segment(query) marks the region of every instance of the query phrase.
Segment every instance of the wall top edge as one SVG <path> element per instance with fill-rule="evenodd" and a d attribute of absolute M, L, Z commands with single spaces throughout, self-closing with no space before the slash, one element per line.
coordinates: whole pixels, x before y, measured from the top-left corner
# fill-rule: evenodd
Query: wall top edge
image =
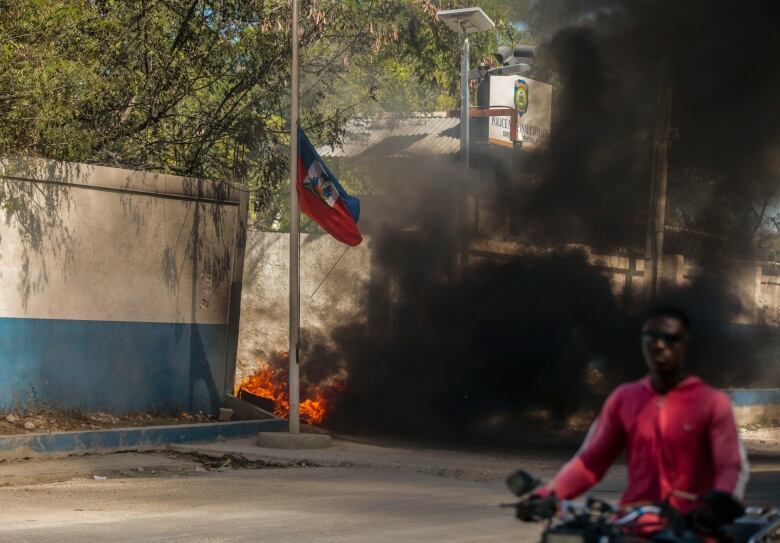
<path fill-rule="evenodd" d="M 4 178 L 79 186 L 90 188 L 165 195 L 200 200 L 239 203 L 242 192 L 248 191 L 245 187 L 228 182 L 117 168 L 81 163 L 75 163 L 28 157 L 0 157 L 0 178 Z"/>

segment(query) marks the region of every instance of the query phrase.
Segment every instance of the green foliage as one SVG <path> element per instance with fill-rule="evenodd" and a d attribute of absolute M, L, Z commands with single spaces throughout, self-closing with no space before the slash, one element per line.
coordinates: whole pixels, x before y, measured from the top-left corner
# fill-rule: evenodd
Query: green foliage
<path fill-rule="evenodd" d="M 457 97 L 459 93 L 459 71 L 461 48 L 461 37 L 433 18 L 434 9 L 429 2 L 416 2 L 424 6 L 416 10 L 409 10 L 404 16 L 397 19 L 402 38 L 384 50 L 381 59 L 381 71 L 387 74 L 385 102 L 395 106 L 388 108 L 393 111 L 426 111 L 436 109 L 453 109 L 457 107 Z M 496 22 L 496 28 L 490 32 L 473 34 L 470 38 L 471 46 L 471 66 L 475 67 L 480 64 L 494 62 L 493 54 L 499 43 L 515 43 L 520 40 L 516 30 L 511 26 L 506 3 L 498 0 L 483 0 L 478 2 L 460 1 L 439 2 L 437 9 L 451 9 L 475 5 L 480 7 Z"/>
<path fill-rule="evenodd" d="M 286 195 L 280 190 L 287 174 L 289 136 L 290 2 L 283 0 L 0 0 L 0 113 L 5 121 L 0 128 L 0 153 L 41 156 L 55 159 L 95 163 L 243 182 L 252 188 L 255 217 L 268 225 L 280 217 Z M 337 144 L 343 136 L 343 124 L 350 115 L 395 111 L 421 111 L 457 106 L 459 38 L 434 18 L 436 9 L 461 6 L 464 2 L 439 2 L 437 7 L 429 0 L 301 0 L 302 123 L 316 142 Z M 480 2 L 498 24 L 496 32 L 474 36 L 474 64 L 490 54 L 501 34 L 509 32 L 502 1 Z"/>

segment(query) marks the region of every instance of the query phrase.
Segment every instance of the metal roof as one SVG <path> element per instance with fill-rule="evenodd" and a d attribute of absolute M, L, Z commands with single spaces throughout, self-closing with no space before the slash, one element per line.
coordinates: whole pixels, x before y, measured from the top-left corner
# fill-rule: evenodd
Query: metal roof
<path fill-rule="evenodd" d="M 459 150 L 459 139 L 460 123 L 458 118 L 449 117 L 444 111 L 430 114 L 414 114 L 407 116 L 386 116 L 368 119 L 362 118 L 348 121 L 345 128 L 346 133 L 342 148 L 321 147 L 318 151 L 324 157 L 396 158 L 410 156 L 431 156 L 456 154 Z"/>

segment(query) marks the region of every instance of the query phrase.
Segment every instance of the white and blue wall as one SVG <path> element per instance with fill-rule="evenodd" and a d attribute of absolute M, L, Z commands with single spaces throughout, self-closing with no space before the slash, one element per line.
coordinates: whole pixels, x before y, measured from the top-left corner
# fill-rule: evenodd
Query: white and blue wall
<path fill-rule="evenodd" d="M 176 409 L 214 411 L 223 403 L 225 392 L 233 389 L 248 195 L 243 190 L 224 183 L 88 165 L 26 159 L 11 159 L 0 162 L 0 375 L 0 411 L 37 400 L 54 406 L 119 412 Z"/>

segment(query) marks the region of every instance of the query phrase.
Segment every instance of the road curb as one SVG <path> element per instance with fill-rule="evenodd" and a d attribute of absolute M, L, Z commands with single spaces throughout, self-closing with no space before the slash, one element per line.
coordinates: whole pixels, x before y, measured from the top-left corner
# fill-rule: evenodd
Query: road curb
<path fill-rule="evenodd" d="M 0 436 L 0 459 L 20 458 L 38 455 L 89 453 L 123 450 L 134 450 L 166 447 L 172 443 L 205 442 L 254 435 L 261 431 L 266 432 L 286 431 L 288 424 L 284 419 L 246 421 L 124 428 L 84 431 L 46 433 Z"/>

